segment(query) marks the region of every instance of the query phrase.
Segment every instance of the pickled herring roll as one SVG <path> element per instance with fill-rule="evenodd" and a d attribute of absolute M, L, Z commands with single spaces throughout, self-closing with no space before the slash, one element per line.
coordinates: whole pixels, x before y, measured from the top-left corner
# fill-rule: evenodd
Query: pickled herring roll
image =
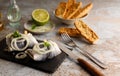
<path fill-rule="evenodd" d="M 29 47 L 32 47 L 36 44 L 38 44 L 38 42 L 35 38 L 31 33 L 27 33 L 29 34 L 22 34 L 22 37 L 26 37 L 28 39 L 29 43 Z"/>
<path fill-rule="evenodd" d="M 33 60 L 38 61 L 44 61 L 46 59 L 50 59 L 60 54 L 61 52 L 61 51 L 56 43 L 50 40 L 46 41 L 44 41 L 39 43 L 35 45 L 34 45 L 33 49 L 27 49 L 27 52 L 28 54 Z"/>
<path fill-rule="evenodd" d="M 35 43 L 36 45 L 38 43 L 36 39 L 31 35 L 33 34 L 28 33 L 30 34 L 22 34 L 16 31 L 13 33 L 11 33 L 6 36 L 6 42 L 8 46 L 10 52 L 11 51 L 23 51 L 29 47 L 33 47 Z"/>

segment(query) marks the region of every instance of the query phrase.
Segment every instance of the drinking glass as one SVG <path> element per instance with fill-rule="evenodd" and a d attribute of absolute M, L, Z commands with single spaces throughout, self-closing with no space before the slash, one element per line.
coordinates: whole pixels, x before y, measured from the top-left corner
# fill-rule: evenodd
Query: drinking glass
<path fill-rule="evenodd" d="M 21 24 L 19 22 L 21 18 L 21 13 L 19 7 L 16 3 L 16 0 L 10 0 L 10 6 L 8 8 L 7 17 L 9 21 L 9 24 L 14 27 L 18 26 L 19 25 Z"/>

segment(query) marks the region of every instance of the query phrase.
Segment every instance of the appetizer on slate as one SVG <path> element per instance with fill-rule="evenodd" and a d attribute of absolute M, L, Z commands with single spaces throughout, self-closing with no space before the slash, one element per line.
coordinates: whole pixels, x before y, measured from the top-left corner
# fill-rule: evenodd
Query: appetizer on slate
<path fill-rule="evenodd" d="M 28 54 L 29 57 L 30 55 L 30 58 L 36 61 L 43 61 L 47 59 L 50 59 L 60 54 L 61 52 L 61 51 L 58 46 L 54 41 L 50 40 L 42 41 L 44 40 L 42 40 L 38 42 L 35 38 L 31 33 L 26 34 L 22 34 L 17 31 L 13 32 L 15 33 L 11 33 L 6 36 L 6 43 L 9 49 L 7 50 L 10 52 L 18 51 L 19 53 L 16 54 L 15 58 L 20 59 L 22 59 L 26 57 L 27 56 L 26 54 Z"/>

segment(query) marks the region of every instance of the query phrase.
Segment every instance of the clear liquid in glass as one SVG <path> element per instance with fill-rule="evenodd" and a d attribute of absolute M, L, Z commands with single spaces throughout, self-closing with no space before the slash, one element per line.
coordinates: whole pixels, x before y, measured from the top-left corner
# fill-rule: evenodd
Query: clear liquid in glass
<path fill-rule="evenodd" d="M 7 17 L 10 22 L 8 23 L 12 26 L 17 26 L 21 24 L 19 22 L 21 18 L 21 13 L 19 8 L 18 5 L 17 5 L 15 0 L 11 0 L 9 8 L 8 7 Z"/>

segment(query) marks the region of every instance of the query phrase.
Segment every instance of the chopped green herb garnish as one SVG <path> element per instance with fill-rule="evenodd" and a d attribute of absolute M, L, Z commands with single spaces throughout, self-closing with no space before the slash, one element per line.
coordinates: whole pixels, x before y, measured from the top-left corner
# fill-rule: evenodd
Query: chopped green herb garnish
<path fill-rule="evenodd" d="M 15 38 L 17 37 L 21 37 L 21 34 L 17 31 L 15 31 L 12 36 Z"/>
<path fill-rule="evenodd" d="M 36 28 L 36 24 L 32 24 L 31 30 L 32 28 L 32 30 Z"/>
<path fill-rule="evenodd" d="M 49 47 L 50 45 L 48 42 L 44 41 L 44 46 Z"/>

